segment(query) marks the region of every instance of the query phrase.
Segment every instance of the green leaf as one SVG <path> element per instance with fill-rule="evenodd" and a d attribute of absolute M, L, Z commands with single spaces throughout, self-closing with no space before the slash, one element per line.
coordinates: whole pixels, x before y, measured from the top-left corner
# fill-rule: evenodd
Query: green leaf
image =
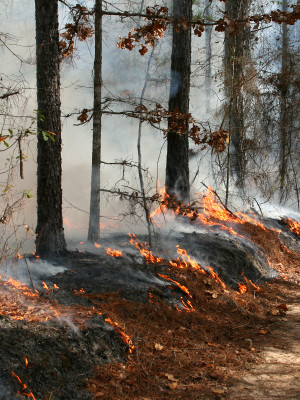
<path fill-rule="evenodd" d="M 24 191 L 24 193 L 28 199 L 34 198 L 33 197 L 33 195 L 29 192 L 31 191 Z"/>
<path fill-rule="evenodd" d="M 6 141 L 3 141 L 4 144 L 8 149 L 9 145 Z"/>
<path fill-rule="evenodd" d="M 48 141 L 49 137 L 48 138 L 48 133 L 44 131 L 42 131 L 42 133 L 44 141 Z"/>

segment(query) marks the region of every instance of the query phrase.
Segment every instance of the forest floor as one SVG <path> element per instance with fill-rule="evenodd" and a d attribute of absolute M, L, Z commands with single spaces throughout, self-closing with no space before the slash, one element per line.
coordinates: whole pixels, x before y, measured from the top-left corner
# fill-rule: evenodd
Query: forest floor
<path fill-rule="evenodd" d="M 254 365 L 250 364 L 247 369 L 242 375 L 238 374 L 233 374 L 235 381 L 234 387 L 227 394 L 226 399 L 237 400 L 246 400 L 250 399 L 261 400 L 282 399 L 295 400 L 300 399 L 300 298 L 300 294 L 299 290 L 281 289 L 281 296 L 284 292 L 287 303 L 286 306 L 286 315 L 262 337 L 258 337 L 254 338 L 253 346 L 261 351 L 259 359 Z"/>
<path fill-rule="evenodd" d="M 182 268 L 170 268 L 169 261 L 156 259 L 154 263 L 139 262 L 131 253 L 115 258 L 103 253 L 71 252 L 56 262 L 66 267 L 65 271 L 43 278 L 49 288 L 34 283 L 36 291 L 9 281 L 0 281 L 0 400 L 12 400 L 30 398 L 34 400 L 165 400 L 169 399 L 236 400 L 295 400 L 300 398 L 300 337 L 300 261 L 299 238 L 295 237 L 288 247 L 278 240 L 275 231 L 266 232 L 259 228 L 251 228 L 251 233 L 274 265 L 280 270 L 280 276 L 257 285 L 246 279 L 241 288 L 225 285 L 215 276 L 189 266 Z M 30 261 L 29 268 L 33 271 L 33 264 L 42 269 L 48 266 L 37 260 Z"/>
<path fill-rule="evenodd" d="M 134 336 L 138 346 L 133 354 L 128 356 L 127 362 L 97 367 L 94 377 L 88 381 L 88 388 L 94 392 L 94 399 L 134 399 L 149 400 L 153 399 L 258 400 L 295 400 L 300 398 L 300 325 L 300 286 L 289 282 L 275 282 L 260 294 L 248 293 L 241 297 L 232 293 L 218 293 L 217 299 L 198 298 L 202 306 L 202 312 L 187 313 L 178 318 L 179 314 L 164 308 L 163 304 L 157 304 L 156 314 L 139 306 L 135 311 L 131 304 L 115 303 L 116 315 L 121 316 L 123 323 Z M 134 321 L 134 332 L 129 328 Z"/>

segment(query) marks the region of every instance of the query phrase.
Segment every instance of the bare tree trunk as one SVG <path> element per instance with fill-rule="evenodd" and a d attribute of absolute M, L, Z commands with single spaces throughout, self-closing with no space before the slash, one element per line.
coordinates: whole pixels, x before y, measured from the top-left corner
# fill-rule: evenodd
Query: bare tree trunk
<path fill-rule="evenodd" d="M 288 50 L 289 42 L 287 25 L 284 22 L 282 25 L 282 48 L 281 63 L 280 86 L 280 135 L 281 133 L 280 143 L 280 202 L 284 201 L 284 196 L 286 183 L 288 148 L 288 100 L 289 78 L 289 48 Z M 282 10 L 286 12 L 287 10 L 287 0 L 283 0 L 282 6 Z"/>
<path fill-rule="evenodd" d="M 230 133 L 230 160 L 229 165 L 232 177 L 234 177 L 236 186 L 243 189 L 245 182 L 246 158 L 244 146 L 245 134 L 244 107 L 244 102 L 242 89 L 243 83 L 243 75 L 245 60 L 250 55 L 249 44 L 249 28 L 242 26 L 236 34 L 231 34 L 227 29 L 225 35 L 225 88 L 229 104 L 229 109 L 228 124 L 231 128 Z M 227 0 L 225 4 L 225 9 L 230 19 L 242 19 L 246 17 L 248 13 L 250 5 L 250 0 Z"/>
<path fill-rule="evenodd" d="M 95 5 L 95 49 L 94 72 L 94 97 L 93 120 L 92 170 L 91 181 L 90 213 L 89 221 L 88 240 L 91 241 L 99 241 L 100 237 L 100 176 L 101 154 L 101 136 L 102 114 L 102 106 L 101 102 L 102 92 L 102 0 L 96 0 Z"/>
<path fill-rule="evenodd" d="M 36 49 L 37 71 L 37 86 L 38 120 L 37 124 L 38 134 L 38 151 L 37 162 L 38 166 L 37 177 L 37 213 L 36 244 L 37 252 L 41 257 L 48 258 L 64 253 L 66 249 L 63 226 L 62 211 L 61 166 L 61 123 L 60 100 L 60 70 L 59 47 L 58 18 L 58 0 L 35 0 L 36 12 Z"/>
<path fill-rule="evenodd" d="M 152 247 L 151 224 L 151 220 L 149 210 L 149 208 L 147 204 L 144 183 L 142 168 L 142 154 L 141 150 L 142 128 L 142 120 L 140 117 L 139 121 L 138 132 L 138 141 L 137 145 L 138 157 L 138 169 L 141 191 L 143 199 L 143 207 L 144 209 L 148 232 L 148 240 L 150 248 Z M 143 103 L 145 94 L 149 80 L 151 61 L 154 54 L 155 48 L 154 46 L 148 60 L 146 73 L 145 80 L 142 90 L 140 98 L 140 105 L 144 104 Z"/>
<path fill-rule="evenodd" d="M 173 34 L 171 64 L 171 79 L 169 101 L 169 111 L 173 111 L 177 110 L 181 113 L 189 113 L 189 107 L 190 80 L 191 62 L 191 28 L 185 29 L 182 26 L 179 33 L 173 26 Z M 172 117 L 169 120 L 169 129 L 167 137 L 167 153 L 166 176 L 166 189 L 167 193 L 172 195 L 177 194 L 180 199 L 186 202 L 189 201 L 190 195 L 189 175 L 188 152 L 188 121 L 182 121 L 182 127 L 187 133 L 179 134 L 172 130 Z M 182 17 L 189 21 L 192 19 L 192 0 L 173 0 L 173 14 L 175 18 L 183 19 Z"/>
<path fill-rule="evenodd" d="M 207 25 L 205 28 L 205 50 L 206 54 L 205 75 L 205 80 L 206 102 L 206 110 L 208 114 L 210 111 L 211 83 L 211 59 L 212 53 L 211 49 L 212 27 L 211 25 Z M 211 1 L 209 0 L 205 0 L 205 6 L 204 15 L 205 21 L 210 22 L 212 18 L 211 17 Z"/>

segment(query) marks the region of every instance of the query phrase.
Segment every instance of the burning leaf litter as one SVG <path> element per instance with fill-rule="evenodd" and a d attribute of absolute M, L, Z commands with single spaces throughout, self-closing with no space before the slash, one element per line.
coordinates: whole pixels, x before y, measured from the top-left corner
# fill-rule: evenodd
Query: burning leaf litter
<path fill-rule="evenodd" d="M 123 256 L 123 255 L 122 251 L 114 249 L 108 248 L 106 249 L 106 253 L 112 257 L 114 257 L 118 258 Z"/>
<path fill-rule="evenodd" d="M 13 377 L 15 377 L 19 383 L 22 387 L 20 394 L 21 394 L 29 398 L 32 398 L 33 400 L 37 400 L 36 399 L 32 392 L 28 389 L 27 385 L 23 383 L 19 376 L 17 375 L 12 371 L 11 373 Z"/>
<path fill-rule="evenodd" d="M 240 331 L 240 340 L 244 340 L 243 326 L 247 332 L 254 328 L 253 319 L 261 320 L 266 314 L 265 308 L 265 289 L 244 276 L 243 281 L 238 283 L 239 293 L 227 287 L 211 266 L 202 267 L 181 245 L 176 246 L 177 258 L 169 260 L 155 255 L 149 248 L 146 242 L 141 242 L 135 235 L 130 234 L 130 242 L 142 255 L 147 265 L 153 264 L 162 270 L 157 275 L 169 282 L 180 292 L 181 307 L 175 303 L 172 308 L 155 289 L 147 292 L 149 304 L 139 304 L 120 298 L 117 294 L 106 301 L 104 297 L 95 298 L 83 288 L 72 289 L 73 293 L 92 303 L 87 306 L 65 306 L 51 300 L 51 296 L 62 293 L 67 289 L 58 290 L 61 284 L 42 282 L 43 290 L 48 297 L 41 297 L 39 292 L 20 282 L 0 276 L 0 290 L 8 289 L 5 294 L 5 302 L 0 303 L 0 315 L 14 320 L 35 323 L 44 323 L 52 319 L 62 320 L 65 326 L 72 328 L 77 335 L 83 330 L 90 319 L 100 317 L 116 331 L 126 345 L 128 352 L 133 359 L 128 359 L 128 364 L 120 375 L 123 388 L 127 394 L 126 385 L 133 386 L 137 391 L 137 383 L 131 372 L 147 386 L 148 379 L 156 377 L 158 385 L 154 384 L 153 390 L 156 394 L 161 390 L 169 398 L 166 390 L 170 390 L 180 396 L 184 392 L 186 396 L 192 395 L 193 391 L 203 391 L 210 378 L 222 381 L 221 369 L 216 370 L 213 364 L 217 361 L 221 366 L 224 361 L 226 366 L 240 361 L 230 359 L 229 354 L 225 353 L 226 343 L 218 344 L 220 330 L 231 343 L 232 339 L 231 328 L 232 318 L 226 315 L 235 313 L 247 323 L 240 326 L 240 320 L 234 328 L 236 334 Z M 281 243 L 278 230 L 266 228 L 261 222 L 243 214 L 234 217 L 226 210 L 221 209 L 207 196 L 203 213 L 204 217 L 193 219 L 194 223 L 206 221 L 208 226 L 219 225 L 224 222 L 244 226 L 243 236 L 251 235 L 258 243 L 263 232 L 264 238 L 271 239 L 270 256 L 274 260 L 283 260 L 282 254 L 292 262 L 296 263 L 297 255 Z M 195 370 L 191 363 L 197 363 L 188 349 L 192 348 L 197 359 L 198 350 L 209 358 L 213 356 L 204 347 L 208 342 L 220 351 L 220 360 L 215 353 L 213 363 L 204 360 L 202 367 L 209 371 L 208 376 L 199 378 L 196 372 L 190 379 L 185 372 Z M 113 364 L 104 371 L 97 367 L 95 378 L 87 384 L 92 393 L 104 393 L 112 381 L 107 378 L 110 373 L 115 374 L 118 364 Z M 173 369 L 163 376 L 157 371 L 158 363 L 149 356 L 153 353 L 153 348 L 161 353 L 160 369 L 168 370 L 170 364 Z M 276 317 L 287 311 L 284 302 L 269 307 L 269 314 Z M 121 250 L 106 248 L 106 253 L 113 258 L 127 257 Z M 22 387 L 23 394 L 35 399 L 34 395 L 14 372 L 14 377 Z M 176 378 L 170 382 L 169 377 L 175 376 L 174 363 L 170 357 L 177 359 L 182 367 L 176 370 Z M 143 368 L 147 369 L 147 375 L 141 375 L 143 369 L 139 368 L 141 354 L 143 354 Z M 209 205 L 215 212 L 214 216 L 209 218 L 205 211 Z M 176 213 L 190 217 L 185 209 L 185 214 L 176 206 Z M 22 360 L 29 371 L 28 355 Z M 229 232 L 237 235 L 236 230 L 229 226 Z M 142 340 L 138 345 L 134 342 L 133 337 Z M 199 328 L 203 335 L 199 340 Z M 138 396 L 149 394 L 142 391 Z M 213 390 L 224 390 L 212 388 L 211 392 L 217 393 Z M 264 328 L 259 332 L 267 332 Z M 239 354 L 240 350 L 236 350 L 235 354 Z M 108 399 L 117 398 L 103 396 Z M 95 242 L 95 247 L 101 246 Z M 248 319 L 248 313 L 252 320 Z"/>

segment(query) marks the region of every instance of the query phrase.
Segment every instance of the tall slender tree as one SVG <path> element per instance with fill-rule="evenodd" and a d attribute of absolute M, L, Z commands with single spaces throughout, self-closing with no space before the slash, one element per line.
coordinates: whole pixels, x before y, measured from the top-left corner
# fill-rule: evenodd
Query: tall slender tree
<path fill-rule="evenodd" d="M 285 192 L 287 170 L 289 133 L 288 110 L 290 104 L 288 100 L 289 95 L 290 77 L 290 64 L 289 44 L 288 29 L 286 23 L 282 23 L 282 43 L 281 66 L 281 71 L 279 75 L 280 104 L 280 165 L 279 169 L 280 179 L 280 202 L 283 202 Z M 282 5 L 282 11 L 286 12 L 288 8 L 288 0 L 283 0 Z"/>
<path fill-rule="evenodd" d="M 242 188 L 244 187 L 246 160 L 244 145 L 245 139 L 245 126 L 244 105 L 243 88 L 244 68 L 246 60 L 249 55 L 249 28 L 246 26 L 240 26 L 236 32 L 226 30 L 225 37 L 225 88 L 228 101 L 228 122 L 230 133 L 230 143 L 229 166 L 231 174 L 235 181 L 236 186 Z M 246 18 L 248 14 L 251 0 L 227 0 L 225 4 L 225 9 L 230 19 L 235 20 Z"/>
<path fill-rule="evenodd" d="M 212 55 L 211 43 L 212 39 L 212 26 L 208 24 L 205 27 L 205 50 L 206 54 L 205 73 L 205 81 L 206 103 L 206 112 L 209 113 L 210 111 L 211 85 L 212 77 L 211 59 Z M 212 5 L 210 0 L 205 0 L 204 19 L 205 17 L 206 22 L 210 22 L 212 18 L 212 9 L 211 5 Z"/>
<path fill-rule="evenodd" d="M 38 151 L 37 162 L 38 166 L 37 177 L 37 211 L 36 246 L 38 254 L 46 259 L 66 252 L 62 215 L 61 160 L 61 122 L 60 99 L 60 66 L 58 20 L 58 0 L 35 0 L 36 14 L 36 51 L 37 73 L 37 88 L 38 120 L 37 124 L 38 134 Z"/>
<path fill-rule="evenodd" d="M 95 0 L 95 47 L 94 70 L 94 96 L 93 119 L 93 130 L 92 165 L 91 186 L 90 211 L 88 237 L 88 241 L 98 241 L 100 237 L 100 176 L 101 154 L 101 136 L 102 114 L 102 106 L 101 102 L 102 90 L 102 0 Z"/>
<path fill-rule="evenodd" d="M 171 77 L 169 101 L 169 111 L 173 112 L 177 110 L 181 113 L 185 114 L 189 112 L 190 77 L 191 69 L 191 27 L 185 28 L 181 22 L 184 20 L 191 21 L 192 17 L 192 0 L 173 0 L 173 17 L 178 20 L 179 24 L 173 25 L 173 33 L 171 63 Z M 189 146 L 188 141 L 188 120 L 182 120 L 181 122 L 175 121 L 185 133 L 179 134 L 174 127 L 174 118 L 170 118 L 167 139 L 166 189 L 167 193 L 172 195 L 176 194 L 182 201 L 189 201 L 190 194 L 189 175 L 188 150 Z"/>

